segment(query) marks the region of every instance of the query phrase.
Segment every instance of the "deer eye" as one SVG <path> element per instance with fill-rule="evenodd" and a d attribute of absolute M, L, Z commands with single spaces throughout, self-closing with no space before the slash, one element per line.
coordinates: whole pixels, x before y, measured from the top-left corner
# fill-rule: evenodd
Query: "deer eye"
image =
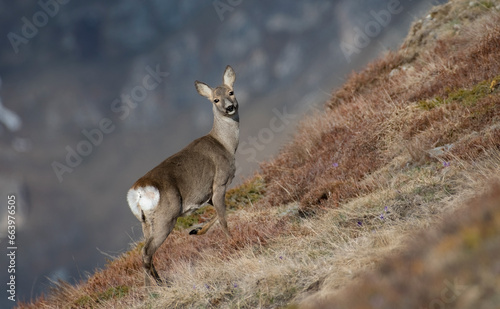
<path fill-rule="evenodd" d="M 214 99 L 213 101 L 216 103 L 220 102 L 219 101 L 219 99 Z"/>
<path fill-rule="evenodd" d="M 234 93 L 235 92 L 231 91 L 229 93 L 230 96 L 234 95 Z"/>

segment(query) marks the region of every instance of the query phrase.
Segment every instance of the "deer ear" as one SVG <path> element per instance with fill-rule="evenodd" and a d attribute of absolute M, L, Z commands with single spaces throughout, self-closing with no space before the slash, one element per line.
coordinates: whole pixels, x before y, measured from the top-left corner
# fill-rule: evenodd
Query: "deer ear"
<path fill-rule="evenodd" d="M 208 86 L 208 85 L 204 83 L 199 81 L 195 81 L 195 86 L 198 93 L 203 96 L 207 98 L 211 101 L 212 99 L 212 88 Z"/>
<path fill-rule="evenodd" d="M 231 66 L 228 65 L 225 70 L 224 72 L 223 79 L 223 83 L 231 88 L 233 88 L 233 85 L 235 81 L 235 73 Z"/>

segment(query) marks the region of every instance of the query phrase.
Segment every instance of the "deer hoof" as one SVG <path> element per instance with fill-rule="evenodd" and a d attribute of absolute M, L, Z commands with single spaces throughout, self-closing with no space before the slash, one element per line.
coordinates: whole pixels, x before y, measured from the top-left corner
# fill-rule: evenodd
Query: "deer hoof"
<path fill-rule="evenodd" d="M 203 227 L 200 227 L 196 228 L 190 231 L 189 234 L 190 235 L 197 235 L 200 230 L 201 232 L 202 228 Z"/>

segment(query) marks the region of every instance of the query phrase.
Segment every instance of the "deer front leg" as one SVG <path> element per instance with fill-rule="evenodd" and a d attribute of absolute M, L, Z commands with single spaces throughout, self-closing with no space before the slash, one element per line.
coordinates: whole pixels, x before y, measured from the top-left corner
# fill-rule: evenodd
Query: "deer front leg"
<path fill-rule="evenodd" d="M 217 213 L 217 217 L 220 223 L 225 234 L 229 237 L 231 237 L 231 235 L 228 229 L 226 218 L 226 210 L 225 199 L 226 187 L 224 186 L 219 186 L 214 188 L 213 196 L 212 199 L 214 207 L 215 208 Z"/>
<path fill-rule="evenodd" d="M 198 227 L 194 229 L 189 232 L 190 235 L 202 235 L 206 233 L 217 220 L 217 215 L 215 215 L 212 219 L 204 225 L 200 227 Z"/>

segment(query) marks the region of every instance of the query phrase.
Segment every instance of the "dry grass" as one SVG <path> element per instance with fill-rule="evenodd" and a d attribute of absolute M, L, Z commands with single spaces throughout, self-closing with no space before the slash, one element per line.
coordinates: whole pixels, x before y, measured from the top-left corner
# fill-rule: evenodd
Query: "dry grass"
<path fill-rule="evenodd" d="M 443 289 L 442 278 L 453 278 L 451 274 L 463 265 L 466 270 L 462 279 L 472 285 L 487 277 L 473 276 L 475 270 L 485 271 L 471 262 L 484 254 L 485 265 L 492 265 L 492 256 L 499 248 L 488 244 L 498 237 L 498 211 L 491 206 L 478 210 L 482 202 L 475 202 L 465 208 L 464 200 L 483 194 L 487 184 L 500 174 L 500 90 L 497 86 L 500 76 L 500 17 L 495 8 L 499 1 L 482 1 L 471 7 L 468 1 L 453 1 L 432 11 L 433 19 L 415 23 L 401 50 L 389 53 L 360 72 L 352 74 L 344 86 L 334 92 L 324 111 L 303 120 L 292 142 L 284 148 L 276 158 L 262 165 L 262 173 L 229 193 L 227 199 L 233 210 L 227 219 L 234 238 L 226 239 L 218 227 L 199 237 L 189 236 L 184 228 L 175 230 L 155 256 L 155 263 L 162 277 L 168 278 L 173 284 L 149 289 L 143 288 L 139 244 L 76 286 L 62 283 L 51 293 L 31 303 L 20 304 L 18 308 L 262 308 L 330 306 L 335 303 L 348 308 L 383 307 L 426 307 Z M 498 290 L 484 284 L 465 294 L 464 307 L 475 307 L 483 296 L 498 307 L 499 301 L 490 295 Z M 457 215 L 453 212 L 464 207 L 466 211 L 482 214 L 454 220 L 446 219 Z M 492 194 L 483 205 L 495 205 L 499 195 Z M 423 264 L 437 258 L 445 259 L 424 269 Z M 443 228 L 427 235 L 421 231 L 437 226 Z M 203 213 L 184 226 L 205 220 Z M 401 296 L 412 291 L 409 306 Z M 366 290 L 365 297 L 353 297 L 359 289 Z M 406 278 L 417 275 L 414 285 Z M 429 243 L 414 240 L 422 237 Z M 420 294 L 425 302 L 418 302 Z"/>
<path fill-rule="evenodd" d="M 361 276 L 360 280 L 347 286 L 341 293 L 335 294 L 329 289 L 305 302 L 303 308 L 343 308 L 498 308 L 500 304 L 500 266 L 497 258 L 500 253 L 500 184 L 498 177 L 494 184 L 487 185 L 476 171 L 472 170 L 467 174 L 476 181 L 475 185 L 482 185 L 486 192 L 459 207 L 458 211 L 451 213 L 445 212 L 431 230 L 418 233 L 405 248 L 402 254 L 392 256 L 379 264 L 375 270 Z M 500 158 L 497 153 L 488 164 L 495 164 L 497 173 L 500 166 Z M 476 196 L 480 192 L 474 192 Z"/>
<path fill-rule="evenodd" d="M 498 122 L 500 98 L 496 89 L 489 89 L 486 93 L 477 85 L 489 84 L 500 77 L 500 60 L 497 53 L 500 48 L 500 18 L 498 12 L 491 12 L 484 17 L 477 17 L 476 23 L 465 29 L 459 38 L 452 37 L 438 41 L 409 63 L 401 54 L 391 53 L 371 65 L 361 73 L 354 73 L 344 86 L 334 93 L 324 114 L 304 120 L 293 142 L 289 145 L 273 161 L 262 164 L 263 174 L 268 185 L 265 199 L 272 206 L 299 200 L 304 211 L 308 213 L 319 206 L 335 206 L 348 199 L 367 192 L 372 189 L 358 185 L 363 178 L 386 164 L 404 148 L 411 154 L 414 161 L 421 163 L 427 150 L 450 143 L 457 143 L 455 153 L 460 156 L 477 154 L 484 140 L 474 139 L 463 145 L 462 137 L 472 132 L 478 132 Z M 419 108 L 424 101 L 431 98 L 447 102 L 432 108 Z M 493 128 L 491 134 L 495 140 L 497 132 Z"/>

